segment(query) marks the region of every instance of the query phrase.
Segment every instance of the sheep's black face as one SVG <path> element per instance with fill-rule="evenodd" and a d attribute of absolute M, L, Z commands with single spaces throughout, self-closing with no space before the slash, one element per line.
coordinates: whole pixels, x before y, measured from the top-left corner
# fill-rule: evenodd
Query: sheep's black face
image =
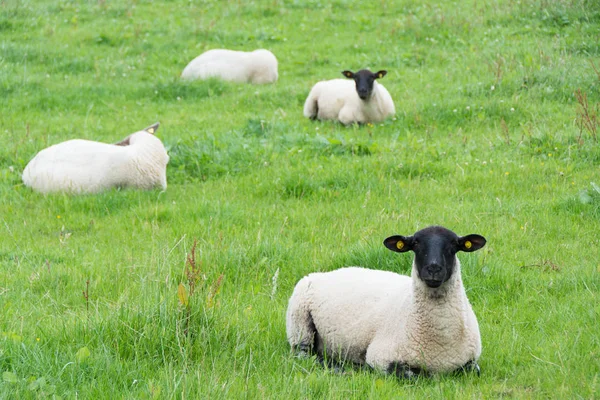
<path fill-rule="evenodd" d="M 452 276 L 455 266 L 455 256 L 458 251 L 472 252 L 481 248 L 487 243 L 484 237 L 474 234 L 460 237 L 448 229 L 438 226 L 432 226 L 417 232 L 412 236 L 406 237 L 397 235 L 387 238 L 383 244 L 391 250 L 398 252 L 405 252 L 411 249 L 415 254 L 415 265 L 420 279 L 430 288 L 438 288 Z"/>
<path fill-rule="evenodd" d="M 363 100 L 368 100 L 371 96 L 373 89 L 375 80 L 381 78 L 386 75 L 387 71 L 382 70 L 377 72 L 378 73 L 373 73 L 369 70 L 361 70 L 356 73 L 349 71 L 344 71 L 342 72 L 347 78 L 354 79 L 358 96 Z"/>

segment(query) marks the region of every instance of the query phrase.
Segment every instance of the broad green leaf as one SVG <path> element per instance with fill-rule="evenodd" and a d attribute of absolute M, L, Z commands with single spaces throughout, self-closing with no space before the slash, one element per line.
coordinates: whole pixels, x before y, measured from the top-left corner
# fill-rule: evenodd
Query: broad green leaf
<path fill-rule="evenodd" d="M 90 350 L 86 347 L 81 347 L 77 352 L 75 356 L 76 356 L 76 360 L 78 363 L 82 363 L 86 361 L 90 356 L 91 354 Z"/>
<path fill-rule="evenodd" d="M 181 282 L 178 287 L 178 297 L 180 304 L 181 304 L 186 307 L 188 306 L 189 302 L 187 291 L 185 287 Z"/>
<path fill-rule="evenodd" d="M 4 383 L 5 382 L 12 383 L 16 383 L 18 380 L 17 375 L 14 373 L 9 371 L 5 371 L 2 375 Z"/>

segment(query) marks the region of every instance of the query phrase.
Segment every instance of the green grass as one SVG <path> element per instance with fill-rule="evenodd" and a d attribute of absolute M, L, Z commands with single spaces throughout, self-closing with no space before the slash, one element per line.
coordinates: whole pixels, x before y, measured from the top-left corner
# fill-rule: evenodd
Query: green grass
<path fill-rule="evenodd" d="M 590 132 L 578 128 L 580 109 L 575 93 L 580 88 L 594 109 L 600 102 L 600 8 L 594 0 L 448 1 L 381 0 L 376 2 L 296 0 L 232 1 L 88 1 L 0 0 L 0 318 L 0 398 L 272 398 L 565 398 L 600 397 L 600 340 L 598 330 L 600 275 L 600 175 L 600 147 Z M 394 254 L 382 247 L 382 239 L 393 234 L 410 234 L 430 224 L 442 224 L 461 234 L 480 233 L 489 240 L 482 252 L 461 255 L 465 285 L 480 324 L 483 344 L 482 376 L 443 376 L 406 383 L 366 369 L 348 369 L 343 376 L 291 356 L 285 337 L 285 309 L 294 284 L 305 274 L 354 264 L 408 273 L 411 257 Z M 74 137 L 113 142 L 156 121 L 162 122 L 158 134 L 170 152 L 167 192 L 112 191 L 92 196 L 38 195 L 22 185 L 20 175 L 27 162 L 42 148 Z M 302 104 L 315 81 L 340 77 L 342 69 L 388 69 L 382 82 L 396 101 L 397 116 L 381 124 L 349 127 L 302 118 Z M 248 50 L 267 47 L 278 56 L 280 79 L 275 85 L 254 86 L 215 81 L 184 83 L 177 78 L 187 62 L 205 50 L 218 47 Z M 196 238 L 200 285 L 186 307 L 179 304 L 178 284 L 189 285 L 184 262 Z"/>

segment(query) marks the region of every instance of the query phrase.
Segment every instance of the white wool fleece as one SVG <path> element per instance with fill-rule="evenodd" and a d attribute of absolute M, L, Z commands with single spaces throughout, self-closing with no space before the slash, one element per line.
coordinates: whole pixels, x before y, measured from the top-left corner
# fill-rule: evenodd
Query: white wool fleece
<path fill-rule="evenodd" d="M 346 79 L 334 79 L 316 83 L 311 90 L 305 102 L 304 109 L 304 116 L 308 118 L 316 118 L 320 120 L 339 120 L 342 124 L 379 122 L 395 114 L 395 107 L 391 96 L 385 87 L 374 81 L 372 95 L 368 100 L 363 100 L 357 95 L 355 81 Z"/>
<path fill-rule="evenodd" d="M 400 363 L 422 368 L 432 373 L 453 371 L 478 358 L 482 352 L 478 324 L 465 293 L 460 276 L 460 262 L 456 259 L 456 268 L 450 279 L 435 297 L 431 296 L 432 291 L 416 276 L 417 272 L 413 265 L 412 278 L 390 272 L 353 267 L 344 268 L 330 272 L 310 274 L 298 283 L 289 302 L 286 323 L 288 341 L 294 348 L 301 344 L 311 346 L 320 353 L 325 350 L 328 355 L 361 364 L 366 363 L 377 370 L 388 371 L 391 363 Z"/>
<path fill-rule="evenodd" d="M 181 76 L 182 78 L 191 80 L 198 79 L 205 79 L 213 77 L 229 81 L 245 83 L 262 84 L 271 83 L 277 81 L 278 77 L 278 65 L 276 57 L 270 51 L 263 49 L 256 50 L 251 52 L 237 51 L 222 49 L 214 49 L 206 52 L 197 57 L 188 64 L 184 69 Z"/>
<path fill-rule="evenodd" d="M 94 193 L 116 187 L 129 187 L 143 189 L 162 188 L 163 190 L 167 188 L 166 169 L 169 158 L 161 141 L 154 135 L 145 131 L 139 131 L 127 137 L 128 145 L 118 145 L 78 139 L 60 143 L 40 151 L 27 165 L 22 176 L 25 185 L 43 193 L 58 192 L 81 193 Z"/>

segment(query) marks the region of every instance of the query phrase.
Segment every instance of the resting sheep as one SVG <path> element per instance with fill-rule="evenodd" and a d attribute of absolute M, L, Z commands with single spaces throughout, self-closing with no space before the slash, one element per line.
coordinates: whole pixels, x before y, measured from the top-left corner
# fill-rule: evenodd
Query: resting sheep
<path fill-rule="evenodd" d="M 460 237 L 446 228 L 434 226 L 416 232 L 412 237 L 394 236 L 385 239 L 384 244 L 391 251 L 404 252 L 411 250 L 415 253 L 411 277 L 390 272 L 350 267 L 323 273 L 311 273 L 298 282 L 289 301 L 286 319 L 287 339 L 293 349 L 302 354 L 313 353 L 334 363 L 349 361 L 360 365 L 367 364 L 375 369 L 407 378 L 423 374 L 441 373 L 462 370 L 480 371 L 477 362 L 481 352 L 481 342 L 477 320 L 465 293 L 461 277 L 460 263 L 455 254 L 459 251 L 472 252 L 483 247 L 486 242 L 484 237 L 474 234 Z"/>
<path fill-rule="evenodd" d="M 148 128 L 132 134 L 118 144 L 111 144 L 79 139 L 66 141 L 49 147 L 39 152 L 27 165 L 22 175 L 23 181 L 26 186 L 43 193 L 56 192 L 85 193 L 94 193 L 116 187 L 130 187 L 144 189 L 160 188 L 164 190 L 167 186 L 166 175 L 166 168 L 169 158 L 161 141 L 154 134 L 160 124 L 156 123 Z"/>
<path fill-rule="evenodd" d="M 356 73 L 349 71 L 342 71 L 343 75 L 355 81 L 336 79 L 317 82 L 311 90 L 305 102 L 304 109 L 304 116 L 311 119 L 328 120 L 339 120 L 342 124 L 379 122 L 395 113 L 395 107 L 391 96 L 384 86 L 375 81 L 384 77 L 388 72 L 384 70 L 373 73 L 368 70 L 361 70 Z"/>
<path fill-rule="evenodd" d="M 271 83 L 277 81 L 278 77 L 278 65 L 277 60 L 273 53 L 265 49 L 261 49 L 250 52 L 237 51 L 222 49 L 214 49 L 205 52 L 190 62 L 184 69 L 182 73 L 182 78 L 191 80 L 198 79 L 207 79 L 213 77 L 229 81 L 244 83 L 261 84 Z"/>

